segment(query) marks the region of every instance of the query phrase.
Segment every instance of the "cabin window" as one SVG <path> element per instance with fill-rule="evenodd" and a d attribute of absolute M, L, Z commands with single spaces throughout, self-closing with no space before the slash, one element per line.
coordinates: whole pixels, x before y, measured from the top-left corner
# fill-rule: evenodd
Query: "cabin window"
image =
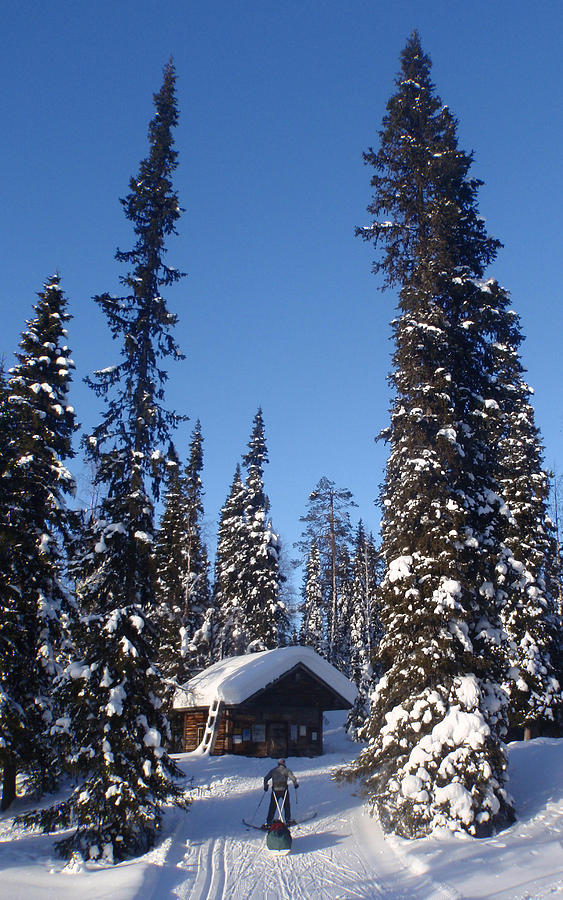
<path fill-rule="evenodd" d="M 318 740 L 318 732 L 316 731 L 312 731 L 311 734 L 311 741 L 313 742 L 317 742 Z"/>
<path fill-rule="evenodd" d="M 265 729 L 265 724 L 254 724 L 252 727 L 252 738 L 254 742 L 263 742 L 266 740 Z"/>
<path fill-rule="evenodd" d="M 299 737 L 306 737 L 307 735 L 307 726 L 305 725 L 299 725 Z"/>
<path fill-rule="evenodd" d="M 290 739 L 292 742 L 296 742 L 298 738 L 298 726 L 293 724 L 291 725 L 290 726 Z"/>

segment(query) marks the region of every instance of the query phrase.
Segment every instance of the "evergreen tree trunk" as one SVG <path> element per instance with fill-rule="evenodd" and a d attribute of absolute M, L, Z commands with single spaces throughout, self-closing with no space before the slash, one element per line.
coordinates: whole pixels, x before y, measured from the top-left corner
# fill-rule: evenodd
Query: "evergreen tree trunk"
<path fill-rule="evenodd" d="M 15 799 L 16 795 L 16 786 L 17 768 L 15 763 L 5 761 L 3 767 L 3 775 L 2 792 L 1 811 L 7 811 Z"/>

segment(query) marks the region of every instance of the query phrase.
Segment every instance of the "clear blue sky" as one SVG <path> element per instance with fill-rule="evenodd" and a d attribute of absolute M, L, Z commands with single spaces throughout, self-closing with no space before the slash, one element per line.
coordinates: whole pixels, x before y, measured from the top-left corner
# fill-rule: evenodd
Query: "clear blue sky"
<path fill-rule="evenodd" d="M 434 64 L 433 75 L 439 93 L 460 120 L 460 146 L 476 151 L 473 173 L 485 181 L 479 204 L 490 231 L 506 245 L 489 273 L 510 290 L 527 338 L 523 351 L 550 466 L 563 467 L 561 248 L 561 149 L 563 144 L 561 74 L 562 3 L 558 0 L 470 0 L 368 0 L 286 0 L 282 3 L 265 0 L 98 0 L 91 2 L 52 0 L 7 0 L 0 11 L 3 140 L 0 149 L 2 173 L 1 239 L 3 262 L 0 352 L 9 364 L 36 295 L 48 275 L 59 270 L 73 317 L 69 340 L 78 369 L 71 396 L 85 428 L 99 420 L 99 403 L 80 381 L 89 371 L 115 362 L 117 351 L 90 296 L 119 290 L 115 248 L 129 249 L 133 236 L 118 204 L 147 149 L 146 134 L 165 61 L 174 57 L 181 119 L 175 136 L 181 160 L 175 181 L 185 211 L 168 261 L 190 275 L 166 296 L 181 320 L 176 335 L 188 359 L 170 370 L 169 405 L 202 422 L 205 445 L 204 479 L 210 543 L 237 462 L 245 449 L 256 408 L 262 404 L 270 459 L 265 476 L 275 525 L 288 547 L 297 537 L 308 494 L 322 474 L 353 491 L 366 525 L 376 531 L 380 516 L 373 502 L 383 475 L 386 449 L 372 440 L 388 420 L 389 322 L 394 314 L 396 296 L 381 293 L 371 272 L 372 249 L 354 236 L 354 226 L 368 222 L 369 174 L 360 153 L 375 144 L 406 38 L 417 27 Z M 185 454 L 190 424 L 177 435 L 179 453 Z M 78 465 L 81 492 L 88 494 Z"/>

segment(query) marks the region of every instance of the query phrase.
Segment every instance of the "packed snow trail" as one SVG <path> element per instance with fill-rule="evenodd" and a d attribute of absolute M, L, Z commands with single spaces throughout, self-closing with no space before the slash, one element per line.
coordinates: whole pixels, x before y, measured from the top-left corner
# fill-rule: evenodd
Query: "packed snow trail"
<path fill-rule="evenodd" d="M 137 897 L 158 900 L 169 897 L 183 900 L 308 900 L 312 898 L 414 900 L 426 898 L 456 898 L 457 894 L 437 886 L 431 879 L 414 874 L 387 848 L 380 832 L 374 842 L 373 823 L 366 823 L 350 785 L 339 786 L 331 781 L 327 761 L 298 759 L 289 762 L 299 773 L 302 784 L 297 807 L 294 791 L 291 796 L 294 814 L 298 815 L 303 805 L 318 799 L 318 817 L 308 823 L 292 827 L 293 844 L 291 854 L 281 858 L 267 852 L 264 834 L 245 827 L 241 820 L 241 813 L 255 811 L 262 788 L 262 779 L 269 760 L 236 760 L 237 774 L 220 777 L 228 757 L 191 760 L 187 754 L 179 760 L 187 772 L 196 761 L 195 794 L 200 792 L 200 798 L 182 820 L 180 833 L 175 834 L 172 846 L 180 841 L 184 848 L 183 858 L 175 863 L 178 872 L 172 873 L 174 861 L 167 856 L 162 861 L 160 876 L 151 870 Z M 265 802 L 258 811 L 263 817 Z M 333 765 L 340 761 L 330 756 Z"/>
<path fill-rule="evenodd" d="M 262 787 L 263 777 L 270 764 L 269 760 L 238 757 L 210 757 L 193 754 L 181 755 L 178 760 L 188 779 L 192 779 L 194 802 L 187 816 L 177 813 L 178 823 L 170 849 L 154 861 L 161 870 L 150 867 L 135 900 L 269 900 L 374 900 L 381 897 L 390 900 L 457 900 L 458 893 L 426 876 L 414 872 L 390 850 L 377 824 L 365 816 L 354 785 L 336 783 L 331 778 L 331 771 L 358 750 L 348 741 L 340 727 L 325 734 L 325 755 L 314 759 L 298 758 L 287 760 L 302 785 L 298 791 L 291 789 L 292 815 L 298 818 L 316 810 L 317 818 L 292 828 L 293 846 L 289 856 L 279 857 L 267 852 L 265 834 L 244 826 L 243 815 L 258 824 L 264 821 L 268 798 Z M 180 843 L 184 849 L 183 859 L 170 858 L 172 847 Z"/>
<path fill-rule="evenodd" d="M 268 798 L 261 785 L 271 760 L 231 756 L 211 757 L 195 753 L 178 756 L 193 803 L 188 812 L 167 809 L 158 846 L 142 857 L 113 866 L 90 862 L 63 863 L 54 852 L 55 835 L 33 834 L 13 827 L 11 815 L 30 807 L 21 799 L 14 810 L 0 815 L 0 900 L 106 900 L 552 900 L 563 895 L 563 740 L 542 739 L 510 746 L 511 789 L 520 819 L 509 829 L 493 838 L 481 840 L 448 835 L 409 842 L 383 835 L 377 823 L 365 813 L 355 785 L 332 781 L 331 770 L 357 755 L 359 747 L 348 741 L 342 728 L 329 725 L 325 731 L 325 756 L 287 759 L 301 784 L 297 793 L 291 788 L 292 813 L 297 819 L 316 809 L 318 817 L 292 829 L 293 851 L 281 859 L 266 851 L 264 833 L 243 826 L 242 816 L 259 824 L 265 820 Z M 341 723 L 342 713 L 329 715 L 330 722 Z"/>

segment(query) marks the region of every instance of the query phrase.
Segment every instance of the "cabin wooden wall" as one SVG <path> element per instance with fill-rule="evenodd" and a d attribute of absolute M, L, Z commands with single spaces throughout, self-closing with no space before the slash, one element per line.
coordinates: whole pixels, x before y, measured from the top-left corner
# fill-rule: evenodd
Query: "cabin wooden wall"
<path fill-rule="evenodd" d="M 309 707 L 286 707 L 245 709 L 242 707 L 229 710 L 230 726 L 229 730 L 231 738 L 230 747 L 226 752 L 243 755 L 276 758 L 283 756 L 314 756 L 322 754 L 322 712 L 317 709 Z M 256 727 L 264 728 L 265 739 L 260 741 L 254 739 Z M 236 735 L 240 735 L 240 742 L 237 741 Z"/>
<path fill-rule="evenodd" d="M 222 709 L 213 755 L 231 754 L 271 758 L 282 756 L 317 756 L 323 752 L 322 731 L 322 711 L 309 707 L 286 707 L 271 709 L 235 707 Z M 208 709 L 196 709 L 184 711 L 182 752 L 192 752 L 199 745 L 207 721 Z M 264 739 L 257 739 L 260 735 L 261 730 L 264 734 Z"/>
<path fill-rule="evenodd" d="M 184 714 L 183 737 L 182 752 L 190 752 L 196 749 L 199 744 L 198 735 L 198 729 L 205 726 L 207 721 L 208 713 L 207 709 L 188 710 Z"/>

